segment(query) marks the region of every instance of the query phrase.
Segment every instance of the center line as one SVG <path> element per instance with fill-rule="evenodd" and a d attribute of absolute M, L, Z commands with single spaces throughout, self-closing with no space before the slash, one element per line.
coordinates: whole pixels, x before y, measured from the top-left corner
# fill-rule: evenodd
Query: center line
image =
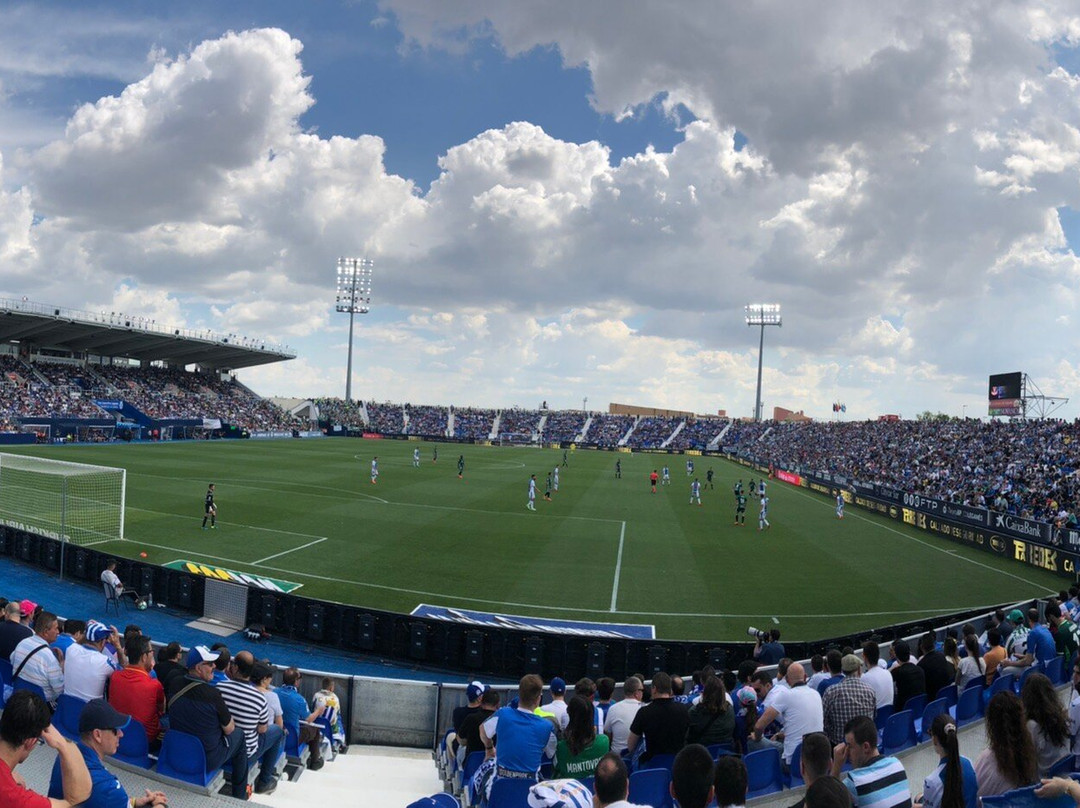
<path fill-rule="evenodd" d="M 294 552 L 316 545 L 327 540 L 328 538 L 324 537 L 305 544 L 258 560 L 253 562 L 248 562 L 254 565 L 259 565 L 265 562 L 285 555 Z"/>
<path fill-rule="evenodd" d="M 626 523 L 623 521 L 621 525 L 616 567 L 614 575 L 613 587 L 609 612 L 613 612 L 617 611 L 617 599 L 621 568 Z"/>

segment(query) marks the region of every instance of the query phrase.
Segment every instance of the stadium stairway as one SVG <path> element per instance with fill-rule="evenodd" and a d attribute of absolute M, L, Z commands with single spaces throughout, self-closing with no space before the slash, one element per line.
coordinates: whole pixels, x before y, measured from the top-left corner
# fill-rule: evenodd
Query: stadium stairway
<path fill-rule="evenodd" d="M 294 782 L 281 781 L 274 794 L 258 797 L 259 802 L 272 808 L 309 808 L 313 805 L 358 805 L 367 808 L 400 808 L 420 798 L 444 790 L 432 761 L 430 750 L 418 750 L 383 747 L 360 747 L 352 745 L 346 755 L 339 755 L 331 764 Z"/>
<path fill-rule="evenodd" d="M 729 420 L 722 431 L 714 438 L 709 442 L 706 449 L 714 451 L 719 449 L 724 435 L 728 432 L 734 421 Z"/>
<path fill-rule="evenodd" d="M 491 431 L 487 439 L 494 441 L 497 440 L 500 431 L 502 412 L 498 411 L 494 417 Z"/>
<path fill-rule="evenodd" d="M 677 436 L 685 427 L 687 422 L 683 419 L 675 429 L 661 445 L 661 449 L 667 448 Z"/>
<path fill-rule="evenodd" d="M 629 429 L 620 439 L 617 444 L 619 446 L 626 446 L 629 440 L 637 426 L 640 423 L 642 416 L 637 416 Z"/>
<path fill-rule="evenodd" d="M 579 435 L 576 435 L 575 442 L 580 443 L 584 442 L 593 421 L 593 417 L 589 415 L 586 420 Z"/>
<path fill-rule="evenodd" d="M 70 581 L 63 581 L 34 567 L 6 559 L 0 561 L 0 580 L 5 582 L 3 595 L 25 597 L 62 616 L 80 619 L 93 618 L 116 625 L 122 631 L 126 624 L 136 624 L 156 642 L 167 643 L 174 640 L 186 647 L 220 641 L 225 642 L 233 653 L 248 649 L 258 658 L 269 658 L 278 665 L 300 664 L 306 668 L 350 675 L 388 677 L 418 681 L 438 681 L 466 684 L 472 677 L 462 674 L 437 674 L 371 659 L 366 660 L 329 648 L 305 644 L 296 640 L 272 638 L 258 643 L 247 640 L 240 631 L 220 638 L 186 625 L 198 616 L 155 606 L 141 612 L 124 604 L 118 618 L 112 610 L 106 616 L 101 585 L 90 586 Z"/>

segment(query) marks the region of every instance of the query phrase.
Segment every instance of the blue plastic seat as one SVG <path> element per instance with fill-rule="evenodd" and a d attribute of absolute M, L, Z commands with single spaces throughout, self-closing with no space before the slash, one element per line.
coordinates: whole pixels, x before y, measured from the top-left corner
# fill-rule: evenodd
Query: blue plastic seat
<path fill-rule="evenodd" d="M 527 804 L 529 790 L 536 782 L 530 779 L 506 778 L 496 778 L 492 785 L 488 802 L 488 808 L 524 808 Z"/>
<path fill-rule="evenodd" d="M 1052 683 L 1056 685 L 1065 683 L 1065 673 L 1064 656 L 1060 655 L 1051 660 L 1046 666 L 1045 671 L 1046 676 L 1050 679 Z"/>
<path fill-rule="evenodd" d="M 38 685 L 19 678 L 14 681 L 13 688 L 15 690 L 28 690 L 40 696 L 43 700 L 47 700 L 43 688 Z"/>
<path fill-rule="evenodd" d="M 628 800 L 631 804 L 652 806 L 652 808 L 671 808 L 673 802 L 669 789 L 671 774 L 669 769 L 661 768 L 639 770 L 630 775 Z"/>
<path fill-rule="evenodd" d="M 0 682 L 11 687 L 13 678 L 13 669 L 9 661 L 4 659 L 0 658 Z"/>
<path fill-rule="evenodd" d="M 484 759 L 485 755 L 484 751 L 477 751 L 467 755 L 461 769 L 461 779 L 458 788 L 466 794 L 466 802 L 471 805 L 478 803 L 472 790 L 472 779 Z"/>
<path fill-rule="evenodd" d="M 63 694 L 58 697 L 56 704 L 56 710 L 53 717 L 53 723 L 64 736 L 71 740 L 78 740 L 79 736 L 78 725 L 80 715 L 87 702 L 70 695 Z"/>
<path fill-rule="evenodd" d="M 983 711 L 991 698 L 999 692 L 1011 689 L 1013 686 L 1013 680 L 1017 677 L 1011 676 L 1005 676 L 998 674 L 990 686 L 983 691 Z"/>
<path fill-rule="evenodd" d="M 976 676 L 967 682 L 964 688 L 965 691 L 976 687 L 986 687 L 986 683 L 985 676 Z"/>
<path fill-rule="evenodd" d="M 958 689 L 956 684 L 949 684 L 941 688 L 935 696 L 935 700 L 946 699 L 947 707 L 954 707 L 958 700 Z"/>
<path fill-rule="evenodd" d="M 147 769 L 152 768 L 153 763 L 149 754 L 149 747 L 146 731 L 142 724 L 133 719 L 123 728 L 117 752 L 113 757 L 121 762 Z"/>
<path fill-rule="evenodd" d="M 928 702 L 927 694 L 921 694 L 919 695 L 910 697 L 904 705 L 902 710 L 909 711 L 916 716 L 921 715 Z"/>
<path fill-rule="evenodd" d="M 747 799 L 753 798 L 781 791 L 784 784 L 779 750 L 772 748 L 752 752 L 743 757 L 743 761 L 746 767 L 748 780 Z"/>
<path fill-rule="evenodd" d="M 1031 674 L 1034 673 L 1039 672 L 1039 666 L 1034 664 L 1027 669 L 1018 677 L 1015 676 L 1011 677 L 1015 683 L 1013 689 L 1017 694 L 1021 693 L 1024 685 Z"/>
<path fill-rule="evenodd" d="M 917 741 L 915 730 L 913 715 L 909 709 L 893 714 L 887 721 L 882 736 L 882 744 L 881 753 L 886 756 L 916 745 Z"/>
<path fill-rule="evenodd" d="M 1056 798 L 1038 798 L 1034 793 L 1036 786 L 1023 787 L 995 796 L 982 797 L 983 808 L 1074 808 L 1075 804 L 1074 800 L 1066 794 Z"/>
<path fill-rule="evenodd" d="M 659 754 L 653 756 L 646 761 L 639 762 L 639 769 L 642 770 L 656 768 L 663 768 L 670 772 L 674 762 L 675 754 Z"/>
<path fill-rule="evenodd" d="M 983 694 L 984 688 L 981 684 L 975 687 L 967 687 L 959 698 L 953 714 L 958 727 L 979 719 L 983 713 Z"/>
<path fill-rule="evenodd" d="M 891 704 L 888 704 L 878 707 L 875 716 L 875 724 L 880 734 L 880 732 L 884 729 L 885 723 L 892 714 L 893 712 L 893 707 Z"/>
<path fill-rule="evenodd" d="M 919 742 L 925 741 L 929 738 L 931 727 L 934 720 L 939 714 L 948 713 L 948 706 L 946 698 L 940 698 L 928 704 L 924 709 L 921 718 L 917 723 L 916 728 L 916 736 Z"/>
<path fill-rule="evenodd" d="M 801 775 L 801 760 L 802 742 L 800 742 L 793 751 L 789 766 L 789 772 L 786 785 L 790 788 L 796 788 L 806 784 Z"/>
<path fill-rule="evenodd" d="M 201 742 L 197 737 L 171 728 L 164 736 L 159 756 L 157 771 L 159 774 L 203 787 L 209 787 L 221 770 L 208 771 L 205 751 Z"/>
<path fill-rule="evenodd" d="M 721 754 L 737 754 L 733 743 L 725 743 L 723 744 L 714 744 L 706 746 L 711 756 L 715 761 Z"/>
<path fill-rule="evenodd" d="M 1046 777 L 1064 776 L 1068 776 L 1074 772 L 1075 768 L 1075 756 L 1071 754 L 1060 759 L 1051 766 L 1047 773 Z"/>
<path fill-rule="evenodd" d="M 441 808 L 461 808 L 461 804 L 457 798 L 452 795 L 445 792 L 440 792 L 421 799 L 409 804 L 406 808 L 427 808 L 433 804 Z"/>

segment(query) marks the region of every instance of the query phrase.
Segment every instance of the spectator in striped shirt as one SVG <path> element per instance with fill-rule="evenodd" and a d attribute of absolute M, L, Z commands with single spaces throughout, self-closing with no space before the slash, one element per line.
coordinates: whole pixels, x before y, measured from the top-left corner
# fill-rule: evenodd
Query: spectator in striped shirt
<path fill-rule="evenodd" d="M 844 729 L 844 742 L 835 746 L 833 756 L 832 775 L 839 778 L 845 761 L 849 760 L 853 768 L 845 774 L 842 779 L 850 794 L 854 808 L 911 808 L 911 792 L 903 765 L 894 757 L 881 755 L 877 749 L 878 738 L 877 729 L 873 720 L 866 716 L 859 716 L 850 720 Z"/>
<path fill-rule="evenodd" d="M 259 794 L 273 793 L 277 785 L 275 769 L 284 745 L 283 729 L 272 722 L 272 714 L 265 697 L 251 681 L 255 661 L 250 652 L 240 651 L 234 658 L 229 670 L 230 679 L 217 685 L 238 729 L 243 731 L 249 767 L 259 760 L 260 770 L 254 791 Z"/>

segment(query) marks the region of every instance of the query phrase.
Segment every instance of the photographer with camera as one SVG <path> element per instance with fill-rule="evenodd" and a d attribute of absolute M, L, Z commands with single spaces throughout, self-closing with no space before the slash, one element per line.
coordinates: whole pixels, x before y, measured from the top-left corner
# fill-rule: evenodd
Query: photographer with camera
<path fill-rule="evenodd" d="M 781 634 L 779 629 L 774 628 L 769 631 L 763 631 L 749 626 L 746 633 L 756 639 L 753 656 L 761 665 L 776 665 L 786 654 L 783 644 L 779 642 Z"/>

